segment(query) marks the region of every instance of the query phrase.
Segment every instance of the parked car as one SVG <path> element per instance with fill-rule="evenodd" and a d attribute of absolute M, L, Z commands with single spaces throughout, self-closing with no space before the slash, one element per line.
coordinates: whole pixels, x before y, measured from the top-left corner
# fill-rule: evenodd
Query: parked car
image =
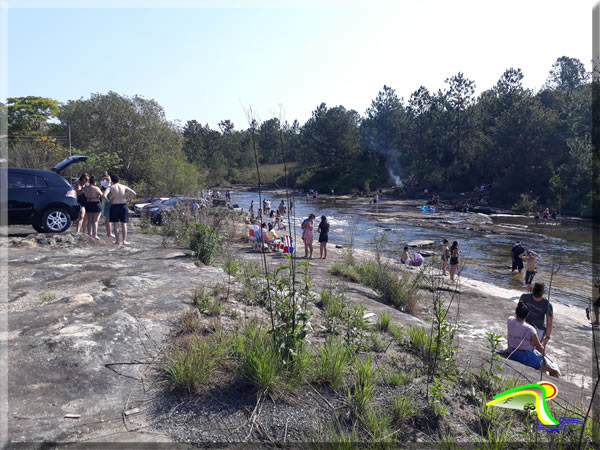
<path fill-rule="evenodd" d="M 188 197 L 173 197 L 156 204 L 147 205 L 143 210 L 145 216 L 149 217 L 153 224 L 160 225 L 167 222 L 171 213 L 175 207 L 180 206 L 189 207 L 193 212 L 202 206 L 202 200 Z"/>
<path fill-rule="evenodd" d="M 67 167 L 74 163 L 85 161 L 89 158 L 80 154 L 66 159 L 57 164 L 51 171 L 22 168 L 0 169 L 0 176 L 6 180 L 7 186 L 7 217 L 9 225 L 17 225 L 30 224 L 37 232 L 64 232 L 70 227 L 71 223 L 79 218 L 80 209 L 74 188 L 59 174 Z"/>
<path fill-rule="evenodd" d="M 140 215 L 141 215 L 142 211 L 144 207 L 151 204 L 155 204 L 159 203 L 164 200 L 167 200 L 171 197 L 157 197 L 153 196 L 148 198 L 142 202 L 134 204 L 134 212 Z"/>

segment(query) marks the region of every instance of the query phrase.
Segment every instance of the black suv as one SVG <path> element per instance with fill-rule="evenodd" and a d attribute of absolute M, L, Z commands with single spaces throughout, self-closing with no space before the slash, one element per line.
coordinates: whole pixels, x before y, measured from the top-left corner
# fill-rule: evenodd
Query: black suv
<path fill-rule="evenodd" d="M 80 209 L 74 188 L 58 174 L 71 164 L 87 160 L 88 156 L 76 155 L 62 161 L 50 171 L 32 169 L 10 168 L 0 170 L 0 174 L 7 184 L 7 199 L 8 225 L 31 224 L 37 232 L 65 232 L 70 226 L 72 221 L 79 219 Z"/>

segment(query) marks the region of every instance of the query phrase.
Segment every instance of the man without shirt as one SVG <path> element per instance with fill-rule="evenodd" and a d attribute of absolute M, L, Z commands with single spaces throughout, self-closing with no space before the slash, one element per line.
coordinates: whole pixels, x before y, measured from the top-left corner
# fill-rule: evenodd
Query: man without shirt
<path fill-rule="evenodd" d="M 550 339 L 553 326 L 553 308 L 551 303 L 544 297 L 545 289 L 544 283 L 534 283 L 532 293 L 521 295 L 519 301 L 524 303 L 529 308 L 529 313 L 526 320 L 529 324 L 533 325 L 536 330 L 541 345 L 545 346 Z"/>
<path fill-rule="evenodd" d="M 536 262 L 538 254 L 529 250 L 518 256 L 527 263 L 525 279 L 525 283 L 527 286 L 529 292 L 533 291 L 532 290 L 532 282 L 534 277 L 536 273 Z"/>
<path fill-rule="evenodd" d="M 129 219 L 129 213 L 126 201 L 127 194 L 136 195 L 135 191 L 124 185 L 120 184 L 118 175 L 114 174 L 111 177 L 112 185 L 104 191 L 104 197 L 111 196 L 111 203 L 109 213 L 109 219 L 111 223 L 115 223 L 114 231 L 116 239 L 115 244 L 119 245 L 120 241 L 119 234 L 119 230 L 116 223 L 120 222 L 123 236 L 122 243 L 124 245 L 129 245 L 127 238 L 127 223 Z"/>

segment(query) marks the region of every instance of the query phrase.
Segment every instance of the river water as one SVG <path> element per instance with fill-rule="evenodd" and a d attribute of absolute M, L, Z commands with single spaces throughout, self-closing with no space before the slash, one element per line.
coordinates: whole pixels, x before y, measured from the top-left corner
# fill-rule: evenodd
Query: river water
<path fill-rule="evenodd" d="M 551 296 L 552 300 L 580 307 L 587 307 L 592 294 L 592 221 L 564 217 L 560 223 L 550 221 L 546 224 L 536 224 L 531 217 L 507 215 L 489 215 L 445 211 L 441 213 L 421 213 L 418 207 L 386 204 L 385 199 L 376 205 L 371 205 L 363 198 L 356 199 L 308 198 L 297 196 L 293 198 L 296 206 L 295 219 L 299 254 L 303 255 L 303 245 L 300 239 L 300 224 L 311 212 L 317 216 L 314 233 L 322 215 L 326 216 L 331 225 L 329 239 L 330 244 L 349 244 L 351 238 L 356 248 L 372 251 L 374 238 L 385 234 L 388 244 L 385 255 L 398 260 L 404 243 L 415 240 L 435 240 L 434 251 L 441 252 L 441 242 L 445 237 L 451 242 L 457 239 L 465 265 L 462 276 L 511 290 L 525 292 L 524 273 L 511 275 L 511 248 L 515 241 L 520 241 L 525 248 L 533 250 L 541 255 L 537 263 L 537 272 L 534 281 L 544 281 L 548 289 L 552 266 L 557 267 L 560 259 L 560 268 L 553 278 Z M 255 213 L 258 208 L 258 192 L 234 192 L 231 199 L 247 212 L 252 199 L 255 204 Z M 375 214 L 386 215 L 400 212 L 423 214 L 423 220 L 409 220 L 402 218 L 371 217 Z M 276 208 L 283 196 L 267 192 L 262 197 L 272 200 L 272 208 Z M 491 231 L 477 231 L 482 224 Z M 318 243 L 314 243 L 315 251 L 318 258 Z M 476 230 L 466 230 L 467 226 Z"/>

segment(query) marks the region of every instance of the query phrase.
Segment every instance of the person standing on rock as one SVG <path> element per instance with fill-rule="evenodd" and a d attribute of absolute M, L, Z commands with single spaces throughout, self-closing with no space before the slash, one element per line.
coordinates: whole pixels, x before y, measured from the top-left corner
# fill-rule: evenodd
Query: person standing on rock
<path fill-rule="evenodd" d="M 459 256 L 460 252 L 458 248 L 458 241 L 454 241 L 450 249 L 450 281 L 454 281 L 455 276 L 459 261 Z"/>
<path fill-rule="evenodd" d="M 512 258 L 512 269 L 511 273 L 514 273 L 516 269 L 520 274 L 523 267 L 523 260 L 519 257 L 526 251 L 521 245 L 520 241 L 516 241 L 511 250 Z"/>
<path fill-rule="evenodd" d="M 124 185 L 120 184 L 118 175 L 114 174 L 111 177 L 112 185 L 104 191 L 104 198 L 106 198 L 110 195 L 112 199 L 109 212 L 109 216 L 110 222 L 114 224 L 114 232 L 116 237 L 115 244 L 120 245 L 119 229 L 116 224 L 120 222 L 122 234 L 123 235 L 122 242 L 123 245 L 129 245 L 127 238 L 127 224 L 129 220 L 129 213 L 126 201 L 127 195 L 135 196 L 136 192 Z"/>
<path fill-rule="evenodd" d="M 449 260 L 451 255 L 450 256 L 449 241 L 446 239 L 443 240 L 442 257 L 442 271 L 444 278 L 446 275 L 446 271 Z"/>
<path fill-rule="evenodd" d="M 531 293 L 521 295 L 519 301 L 526 305 L 529 311 L 527 322 L 536 328 L 537 336 L 544 347 L 550 339 L 553 326 L 553 308 L 551 303 L 544 297 L 545 291 L 545 287 L 544 283 L 535 283 Z"/>
<path fill-rule="evenodd" d="M 321 221 L 318 227 L 319 236 L 320 250 L 320 259 L 327 259 L 327 250 L 328 236 L 330 225 L 327 221 L 326 216 L 321 216 Z"/>
<path fill-rule="evenodd" d="M 80 216 L 78 220 L 77 225 L 76 231 L 79 232 L 86 229 L 87 225 L 87 221 L 85 205 L 85 197 L 84 188 L 88 185 L 89 177 L 87 173 L 85 173 L 80 176 L 75 188 L 78 202 L 80 206 Z"/>
<path fill-rule="evenodd" d="M 305 258 L 312 259 L 313 247 L 313 242 L 314 238 L 313 234 L 314 222 L 315 217 L 314 214 L 310 214 L 307 219 L 304 220 L 301 226 L 302 230 L 303 230 L 302 235 L 302 240 L 304 241 L 305 249 Z"/>
<path fill-rule="evenodd" d="M 111 226 L 109 218 L 110 214 L 110 209 L 111 199 L 110 195 L 104 199 L 103 206 L 103 211 L 104 221 L 107 237 L 115 237 L 111 230 Z M 110 187 L 110 177 L 106 171 L 101 180 L 101 189 L 105 190 Z"/>
<path fill-rule="evenodd" d="M 98 240 L 100 239 L 97 234 L 97 231 L 99 216 L 102 210 L 101 205 L 102 192 L 96 185 L 96 181 L 94 176 L 90 176 L 88 185 L 83 188 L 83 191 L 86 198 L 86 210 L 88 218 L 87 223 L 87 234 Z"/>

